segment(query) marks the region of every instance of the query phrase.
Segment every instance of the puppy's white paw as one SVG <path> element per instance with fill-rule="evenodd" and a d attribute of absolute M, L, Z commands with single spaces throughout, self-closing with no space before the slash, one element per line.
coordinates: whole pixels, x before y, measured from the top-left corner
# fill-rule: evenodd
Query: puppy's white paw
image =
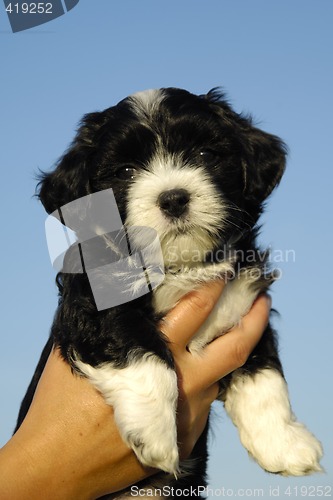
<path fill-rule="evenodd" d="M 103 395 L 107 403 L 113 407 L 115 419 L 122 438 L 133 450 L 144 465 L 160 469 L 166 472 L 177 474 L 178 466 L 178 456 L 176 418 L 176 406 L 178 398 L 177 379 L 175 372 L 169 368 L 154 354 L 149 353 L 140 358 L 135 358 L 124 369 L 114 368 L 111 364 L 105 364 L 95 368 L 80 361 L 75 362 L 77 366 Z"/>
<path fill-rule="evenodd" d="M 168 429 L 162 429 L 158 426 L 156 421 L 146 421 L 145 426 L 141 429 L 137 429 L 134 433 L 130 432 L 127 436 L 123 435 L 125 440 L 133 450 L 141 463 L 145 465 L 159 469 L 177 476 L 179 461 L 178 449 L 175 430 L 175 426 L 172 426 Z"/>
<path fill-rule="evenodd" d="M 249 452 L 265 470 L 287 476 L 300 476 L 322 471 L 319 462 L 322 456 L 322 448 L 320 443 L 308 430 L 304 425 L 295 421 L 282 424 L 280 428 L 275 428 L 270 435 L 263 433 L 261 437 L 251 443 L 251 440 L 247 443 Z"/>
<path fill-rule="evenodd" d="M 225 403 L 225 407 L 239 431 L 241 442 L 255 460 L 267 471 L 284 475 L 290 475 L 299 476 L 321 471 L 319 461 L 322 456 L 322 448 L 320 443 L 307 429 L 303 424 L 297 422 L 291 410 L 288 395 L 287 386 L 283 378 L 277 371 L 266 369 L 252 377 L 235 375 L 232 385 L 228 390 Z"/>

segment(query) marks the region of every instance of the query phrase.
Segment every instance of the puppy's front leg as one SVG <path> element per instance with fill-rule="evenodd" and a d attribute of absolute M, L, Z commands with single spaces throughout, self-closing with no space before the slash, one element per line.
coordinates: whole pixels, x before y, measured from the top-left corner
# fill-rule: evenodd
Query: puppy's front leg
<path fill-rule="evenodd" d="M 244 446 L 258 463 L 267 471 L 284 475 L 293 475 L 298 476 L 322 470 L 319 463 L 322 453 L 322 448 L 320 443 L 303 424 L 297 422 L 290 405 L 286 383 L 280 372 L 274 369 L 267 368 L 252 374 L 245 374 L 240 370 L 233 373 L 230 386 L 226 392 L 225 407 L 229 415 L 238 429 L 241 441 Z"/>
<path fill-rule="evenodd" d="M 176 409 L 178 394 L 176 373 L 153 353 L 147 353 L 142 356 L 128 356 L 132 360 L 123 368 L 117 368 L 111 363 L 107 363 L 94 367 L 76 359 L 75 364 L 78 368 L 104 396 L 106 402 L 113 407 L 116 424 L 123 439 L 134 451 L 141 463 L 176 475 L 178 468 L 178 456 L 176 418 Z"/>

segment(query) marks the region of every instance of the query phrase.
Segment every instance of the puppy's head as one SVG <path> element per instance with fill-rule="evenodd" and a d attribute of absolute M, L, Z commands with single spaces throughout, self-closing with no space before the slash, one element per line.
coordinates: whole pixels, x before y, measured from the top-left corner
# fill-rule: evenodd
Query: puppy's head
<path fill-rule="evenodd" d="M 146 226 L 154 228 L 159 235 L 167 264 L 181 260 L 184 252 L 189 260 L 195 255 L 201 261 L 207 252 L 228 241 L 233 235 L 253 227 L 261 213 L 263 202 L 279 182 L 285 167 L 285 147 L 279 139 L 254 127 L 250 119 L 235 113 L 220 93 L 212 91 L 202 96 L 197 96 L 183 90 L 171 88 L 142 92 L 129 97 L 105 111 L 86 115 L 83 119 L 76 138 L 53 172 L 45 175 L 41 181 L 39 196 L 48 213 L 80 197 L 112 187 L 124 225 L 133 226 Z"/>

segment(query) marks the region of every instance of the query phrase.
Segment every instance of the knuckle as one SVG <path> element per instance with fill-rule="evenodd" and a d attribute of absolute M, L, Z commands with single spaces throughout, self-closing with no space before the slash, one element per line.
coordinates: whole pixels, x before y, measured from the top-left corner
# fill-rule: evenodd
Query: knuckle
<path fill-rule="evenodd" d="M 194 292 L 191 296 L 190 298 L 189 305 L 194 312 L 198 309 L 199 309 L 205 313 L 209 313 L 213 308 L 215 304 L 215 300 L 211 297 L 208 295 Z"/>
<path fill-rule="evenodd" d="M 250 353 L 248 349 L 246 344 L 242 341 L 239 341 L 235 344 L 234 349 L 234 357 L 235 365 L 239 368 L 243 366 L 246 362 L 248 359 Z"/>

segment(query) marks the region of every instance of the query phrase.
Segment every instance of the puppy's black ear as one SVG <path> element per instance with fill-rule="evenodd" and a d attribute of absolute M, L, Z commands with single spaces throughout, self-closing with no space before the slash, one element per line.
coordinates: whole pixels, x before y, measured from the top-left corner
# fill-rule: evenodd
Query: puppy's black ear
<path fill-rule="evenodd" d="M 261 203 L 265 200 L 280 181 L 285 169 L 287 149 L 284 143 L 277 137 L 261 130 L 253 126 L 251 117 L 236 113 L 228 102 L 224 93 L 220 89 L 216 88 L 210 91 L 204 98 L 210 102 L 223 120 L 223 126 L 227 125 L 230 129 L 241 142 L 244 156 L 242 161 L 244 182 L 244 195 L 247 200 L 256 204 Z"/>
<path fill-rule="evenodd" d="M 246 149 L 247 150 L 246 157 L 243 161 L 244 189 L 244 195 L 250 201 L 261 203 L 267 198 L 280 181 L 285 169 L 287 149 L 284 143 L 277 137 L 262 131 L 254 127 L 250 126 L 244 129 Z"/>
<path fill-rule="evenodd" d="M 91 163 L 96 152 L 101 128 L 107 120 L 106 114 L 97 112 L 85 115 L 81 122 L 76 136 L 68 150 L 59 161 L 54 171 L 50 173 L 45 173 L 41 175 L 41 179 L 37 187 L 37 194 L 47 212 L 51 213 L 60 207 L 74 200 L 90 193 L 90 187 Z"/>

